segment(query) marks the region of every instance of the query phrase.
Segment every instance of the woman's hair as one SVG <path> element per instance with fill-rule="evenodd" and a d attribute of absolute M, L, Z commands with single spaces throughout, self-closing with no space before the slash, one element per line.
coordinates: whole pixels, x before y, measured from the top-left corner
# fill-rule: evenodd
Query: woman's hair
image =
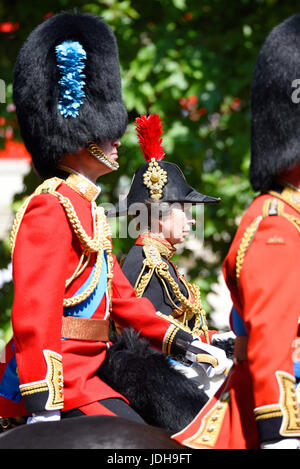
<path fill-rule="evenodd" d="M 174 203 L 166 202 L 154 201 L 147 199 L 144 204 L 138 204 L 141 205 L 140 210 L 137 206 L 135 213 L 132 213 L 132 217 L 136 224 L 136 229 L 141 232 L 145 231 L 158 232 L 158 222 L 170 214 L 174 207 L 180 205 L 181 208 L 181 203 Z"/>

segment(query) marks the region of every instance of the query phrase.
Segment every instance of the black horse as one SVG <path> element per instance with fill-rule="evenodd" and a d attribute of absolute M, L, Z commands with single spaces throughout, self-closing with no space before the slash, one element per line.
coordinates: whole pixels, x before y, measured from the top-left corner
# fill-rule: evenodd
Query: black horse
<path fill-rule="evenodd" d="M 116 417 L 95 415 L 93 416 L 74 417 L 54 422 L 44 422 L 27 425 L 22 425 L 0 434 L 0 449 L 179 449 L 183 447 L 170 438 L 170 433 L 162 429 Z"/>
<path fill-rule="evenodd" d="M 166 356 L 150 347 L 148 341 L 141 337 L 133 330 L 127 329 L 120 335 L 113 338 L 114 345 L 108 349 L 105 361 L 98 370 L 99 377 L 115 390 L 126 397 L 136 412 L 150 425 L 168 430 L 175 433 L 189 424 L 208 400 L 206 393 L 198 388 L 198 384 L 188 378 L 175 368 Z"/>
<path fill-rule="evenodd" d="M 185 376 L 172 365 L 167 357 L 149 347 L 148 341 L 142 339 L 132 330 L 125 330 L 122 335 L 114 338 L 114 345 L 108 349 L 106 358 L 98 373 L 99 377 L 109 384 L 112 388 L 124 395 L 129 401 L 131 405 L 144 420 L 146 424 L 130 421 L 119 417 L 103 416 L 87 416 L 67 418 L 57 422 L 39 423 L 28 425 L 22 425 L 7 431 L 0 435 L 0 449 L 20 449 L 24 448 L 33 449 L 90 449 L 175 449 L 182 448 L 178 443 L 171 439 L 171 435 L 181 430 L 193 420 L 208 399 L 204 391 L 200 390 L 197 384 Z M 225 344 L 217 344 L 227 350 L 227 355 L 231 358 L 233 343 L 227 341 Z"/>
<path fill-rule="evenodd" d="M 175 433 L 181 430 L 193 420 L 208 400 L 208 396 L 204 389 L 199 389 L 199 381 L 187 378 L 182 372 L 175 368 L 169 358 L 151 348 L 148 341 L 142 338 L 133 329 L 126 329 L 121 336 L 113 337 L 114 344 L 107 352 L 106 359 L 98 371 L 99 377 L 129 400 L 130 404 L 143 419 L 149 424 Z M 229 359 L 233 359 L 234 339 L 213 341 L 212 345 L 223 349 Z M 184 352 L 180 362 L 185 363 Z"/>

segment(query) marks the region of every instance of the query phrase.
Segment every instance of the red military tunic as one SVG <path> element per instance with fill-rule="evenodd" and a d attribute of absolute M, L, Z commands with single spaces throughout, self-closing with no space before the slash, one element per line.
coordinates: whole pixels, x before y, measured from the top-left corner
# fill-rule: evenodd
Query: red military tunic
<path fill-rule="evenodd" d="M 78 304 L 74 313 L 71 306 L 63 306 L 63 302 L 79 294 L 84 285 L 90 285 L 89 280 L 93 275 L 97 252 L 85 253 L 83 247 L 84 243 L 78 233 L 78 223 L 72 223 L 76 218 L 88 239 L 95 237 L 95 186 L 82 176 L 72 174 L 65 182 L 58 179 L 46 181 L 29 201 L 22 218 L 13 231 L 15 242 L 13 253 L 13 276 L 15 291 L 12 313 L 13 337 L 2 354 L 0 362 L 0 417 L 24 416 L 39 411 L 55 409 L 67 410 L 92 404 L 99 400 L 116 397 L 126 399 L 98 378 L 95 373 L 104 361 L 109 343 L 97 340 L 76 340 L 62 337 L 62 319 L 64 314 L 82 316 L 84 301 Z M 179 334 L 186 340 L 192 341 L 191 335 L 179 330 L 157 314 L 149 300 L 136 297 L 134 290 L 122 272 L 118 263 L 113 256 L 113 274 L 110 297 L 105 274 L 102 300 L 91 311 L 89 302 L 93 303 L 97 290 L 86 299 L 88 319 L 103 319 L 109 316 L 122 327 L 132 327 L 151 340 L 152 346 L 162 351 L 168 341 L 176 354 L 175 338 Z M 64 206 L 57 195 L 65 197 L 71 204 Z M 111 244 L 111 240 L 106 238 L 106 246 Z M 83 253 L 83 262 L 78 264 Z M 51 181 L 55 186 L 51 190 Z"/>
<path fill-rule="evenodd" d="M 300 310 L 299 284 L 300 248 L 300 193 L 285 187 L 284 191 L 262 195 L 255 199 L 244 215 L 224 263 L 224 276 L 231 293 L 234 306 L 231 317 L 231 324 L 238 337 L 236 344 L 236 362 L 228 378 L 217 393 L 200 412 L 194 421 L 185 429 L 173 438 L 191 448 L 248 449 L 260 448 L 261 442 L 290 437 L 300 437 L 300 427 L 299 404 L 296 394 L 292 345 L 297 335 Z"/>

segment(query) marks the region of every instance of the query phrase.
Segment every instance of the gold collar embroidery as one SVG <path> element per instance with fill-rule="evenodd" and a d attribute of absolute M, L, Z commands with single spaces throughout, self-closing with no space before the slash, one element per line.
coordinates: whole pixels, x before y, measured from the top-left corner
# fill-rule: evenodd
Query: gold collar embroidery
<path fill-rule="evenodd" d="M 159 237 L 152 233 L 146 233 L 146 234 L 142 236 L 142 241 L 143 245 L 152 245 L 156 247 L 161 255 L 163 256 L 168 260 L 170 260 L 173 255 L 176 251 L 176 247 L 175 249 L 168 241 Z"/>
<path fill-rule="evenodd" d="M 101 191 L 100 188 L 93 183 L 87 178 L 79 173 L 70 168 L 62 165 L 58 167 L 60 169 L 69 173 L 70 173 L 65 182 L 66 184 L 86 199 L 91 202 L 96 200 L 99 195 Z"/>
<path fill-rule="evenodd" d="M 300 194 L 296 187 L 295 187 L 284 181 L 282 182 L 285 186 L 282 192 L 280 193 L 275 192 L 277 191 L 270 190 L 269 193 L 274 196 L 284 201 L 292 207 L 299 213 L 300 213 Z"/>

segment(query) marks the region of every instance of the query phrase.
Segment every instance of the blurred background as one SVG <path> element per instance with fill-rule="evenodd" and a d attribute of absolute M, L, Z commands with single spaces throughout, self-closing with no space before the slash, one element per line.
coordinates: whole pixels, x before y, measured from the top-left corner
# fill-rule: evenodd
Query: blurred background
<path fill-rule="evenodd" d="M 140 0 L 94 0 L 88 1 L 74 0 L 8 0 L 0 0 L 0 244 L 0 349 L 11 335 L 10 314 L 13 298 L 13 285 L 11 277 L 9 234 L 14 214 L 26 196 L 30 194 L 40 182 L 31 165 L 30 157 L 20 140 L 12 95 L 13 66 L 20 47 L 32 29 L 54 13 L 75 8 L 102 16 L 115 32 L 118 42 L 123 84 L 123 96 L 129 115 L 129 126 L 119 151 L 120 170 L 101 179 L 102 192 L 99 203 L 116 202 L 120 194 L 125 195 L 135 170 L 145 162 L 138 146 L 133 122 L 139 114 L 158 113 L 163 121 L 165 160 L 178 163 L 190 184 L 204 194 L 221 197 L 222 203 L 217 206 L 206 206 L 204 210 L 204 243 L 189 239 L 175 255 L 174 261 L 189 280 L 200 285 L 203 301 L 211 326 L 227 330 L 231 301 L 221 273 L 222 264 L 244 210 L 256 194 L 252 191 L 248 178 L 250 151 L 250 85 L 256 57 L 265 38 L 272 28 L 289 16 L 298 12 L 294 1 L 263 0 L 149 0 L 145 3 Z M 132 238 L 119 238 L 114 238 L 114 252 L 120 260 L 135 242 Z"/>

